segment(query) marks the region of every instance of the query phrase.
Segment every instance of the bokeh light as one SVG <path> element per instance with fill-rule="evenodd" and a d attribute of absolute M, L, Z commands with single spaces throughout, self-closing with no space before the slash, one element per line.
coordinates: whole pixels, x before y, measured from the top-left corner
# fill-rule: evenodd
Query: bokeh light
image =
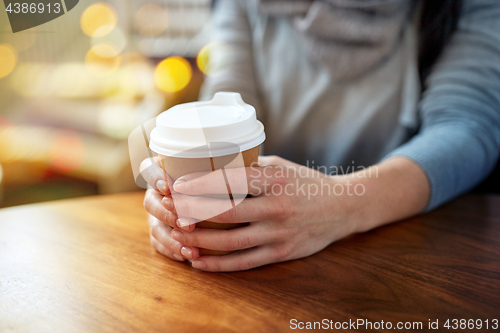
<path fill-rule="evenodd" d="M 80 21 L 80 25 L 83 32 L 87 35 L 91 37 L 102 37 L 106 35 L 112 31 L 116 27 L 117 21 L 117 15 L 115 9 L 110 5 L 106 3 L 101 2 L 93 4 L 86 8 L 81 17 Z"/>
<path fill-rule="evenodd" d="M 17 52 L 11 45 L 7 44 L 0 44 L 0 79 L 10 74 L 14 69 L 17 63 L 18 58 L 17 57 Z"/>
<path fill-rule="evenodd" d="M 83 64 L 75 63 L 63 63 L 59 65 L 26 62 L 20 64 L 11 76 L 9 82 L 11 89 L 20 95 L 27 98 L 49 96 L 55 96 L 67 98 L 85 96 L 90 89 L 91 93 L 95 88 L 95 77 L 89 74 Z"/>
<path fill-rule="evenodd" d="M 50 94 L 51 90 L 48 78 L 51 75 L 50 66 L 45 64 L 28 62 L 30 63 L 21 63 L 12 74 L 9 81 L 11 87 L 21 96 L 29 98 L 36 96 L 46 96 Z"/>
<path fill-rule="evenodd" d="M 118 28 L 114 28 L 112 31 L 101 37 L 92 37 L 91 43 L 93 51 L 99 56 L 107 58 L 116 56 L 124 50 L 128 41 L 122 31 Z M 105 26 L 100 28 L 96 31 L 96 35 L 101 35 L 100 31 L 103 29 L 107 29 L 107 26 Z"/>
<path fill-rule="evenodd" d="M 135 106 L 132 100 L 131 102 L 111 103 L 104 106 L 101 110 L 99 116 L 99 126 L 101 130 L 109 136 L 118 139 L 126 139 L 130 133 L 134 129 L 135 111 Z"/>
<path fill-rule="evenodd" d="M 15 92 L 21 96 L 28 97 L 30 96 L 30 92 L 34 89 L 32 87 L 34 80 L 37 79 L 33 77 L 32 68 L 35 67 L 33 63 L 21 63 L 16 69 L 13 73 L 9 80 L 10 86 Z"/>
<path fill-rule="evenodd" d="M 154 77 L 157 87 L 166 92 L 171 92 L 169 93 L 177 92 L 185 88 L 192 78 L 192 70 L 191 66 L 187 60 L 181 57 L 174 56 L 165 59 L 159 63 L 155 70 Z"/>
<path fill-rule="evenodd" d="M 0 162 L 4 162 L 6 163 L 19 161 L 38 162 L 44 162 L 48 160 L 49 154 L 49 150 L 52 140 L 52 132 L 44 128 L 32 126 L 17 126 L 12 125 L 8 126 L 0 126 Z"/>
<path fill-rule="evenodd" d="M 141 34 L 145 36 L 156 36 L 164 32 L 168 28 L 169 22 L 169 17 L 168 13 L 164 8 L 159 5 L 153 3 L 144 5 L 139 9 L 135 15 L 134 20 L 134 25 L 136 30 Z"/>
<path fill-rule="evenodd" d="M 80 99 L 84 98 L 95 99 L 118 95 L 139 98 L 153 91 L 157 91 L 154 80 L 154 66 L 143 56 L 136 53 L 125 53 L 117 58 L 121 64 L 112 74 L 106 64 L 102 65 L 91 63 L 87 64 L 75 62 L 68 62 L 56 64 L 26 62 L 20 63 L 8 78 L 10 88 L 17 94 L 26 98 L 41 97 L 58 97 L 66 99 Z M 96 75 L 92 75 L 89 71 L 95 71 Z M 111 75 L 103 75 L 107 72 Z"/>
<path fill-rule="evenodd" d="M 103 57 L 99 55 L 92 49 L 87 52 L 85 59 L 85 65 L 88 72 L 95 76 L 101 77 L 108 75 L 114 71 L 119 67 L 121 60 L 121 56 Z"/>
<path fill-rule="evenodd" d="M 65 63 L 51 67 L 50 76 L 43 78 L 47 86 L 47 90 L 51 92 L 53 95 L 64 98 L 79 98 L 91 96 L 99 86 L 95 84 L 96 78 L 89 73 L 88 72 L 85 67 L 78 63 Z"/>
<path fill-rule="evenodd" d="M 119 89 L 122 95 L 134 97 L 138 95 L 142 96 L 153 91 L 157 91 L 154 80 L 154 67 L 148 59 L 137 53 L 126 53 L 122 55 L 122 61 L 118 75 Z"/>
<path fill-rule="evenodd" d="M 197 59 L 197 65 L 200 70 L 205 74 L 209 73 L 208 72 L 209 60 L 209 55 L 211 44 L 208 44 L 203 47 L 198 54 Z"/>
<path fill-rule="evenodd" d="M 116 46 L 112 44 L 108 43 L 100 43 L 102 44 L 97 44 L 92 47 L 92 50 L 94 54 L 102 58 L 109 58 L 114 57 L 120 54 L 120 50 L 116 48 Z"/>
<path fill-rule="evenodd" d="M 204 46 L 199 52 L 196 60 L 198 68 L 206 75 L 213 75 L 216 73 L 220 74 L 220 68 L 224 68 L 226 66 L 218 66 L 232 61 L 231 57 L 232 55 L 230 46 L 226 43 L 219 41 L 214 41 Z"/>

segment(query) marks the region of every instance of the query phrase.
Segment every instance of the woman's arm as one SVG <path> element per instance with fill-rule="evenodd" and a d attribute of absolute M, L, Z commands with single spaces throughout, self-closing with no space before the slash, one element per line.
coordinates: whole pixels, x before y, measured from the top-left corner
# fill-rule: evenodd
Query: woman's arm
<path fill-rule="evenodd" d="M 496 0 L 466 0 L 457 31 L 430 75 L 420 108 L 422 124 L 419 134 L 406 144 L 390 153 L 388 157 L 401 156 L 412 160 L 422 168 L 427 176 L 431 186 L 431 195 L 426 210 L 430 210 L 474 187 L 491 172 L 497 161 L 500 149 L 500 2 Z"/>
<path fill-rule="evenodd" d="M 210 100 L 217 91 L 231 91 L 240 93 L 245 102 L 255 107 L 258 112 L 262 111 L 261 101 L 255 75 L 253 55 L 251 26 L 248 19 L 245 0 L 218 0 L 215 8 L 213 20 L 213 30 L 211 34 L 211 39 L 214 46 L 210 48 L 209 57 L 209 75 L 207 75 L 200 92 L 200 100 Z M 263 115 L 259 113 L 259 118 Z"/>
<path fill-rule="evenodd" d="M 348 175 L 340 176 L 342 182 L 351 182 L 354 189 L 359 184 L 360 188 L 364 189 L 364 195 L 343 198 L 347 201 L 351 197 L 350 211 L 356 221 L 356 232 L 364 232 L 385 224 L 408 218 L 421 212 L 427 204 L 430 194 L 429 183 L 423 170 L 413 161 L 403 157 L 395 157 L 386 160 L 368 169 L 359 171 Z"/>

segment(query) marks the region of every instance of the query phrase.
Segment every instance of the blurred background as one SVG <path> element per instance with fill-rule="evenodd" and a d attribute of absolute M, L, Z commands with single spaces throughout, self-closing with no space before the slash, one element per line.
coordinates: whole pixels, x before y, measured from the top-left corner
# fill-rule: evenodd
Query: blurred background
<path fill-rule="evenodd" d="M 173 0 L 149 1 L 114 0 L 106 2 L 80 1 L 75 8 L 55 20 L 34 28 L 12 34 L 4 4 L 0 4 L 0 207 L 89 195 L 141 190 L 135 184 L 130 165 L 127 142 L 128 135 L 134 128 L 175 104 L 196 100 L 208 60 L 208 41 L 211 22 L 211 0 Z"/>

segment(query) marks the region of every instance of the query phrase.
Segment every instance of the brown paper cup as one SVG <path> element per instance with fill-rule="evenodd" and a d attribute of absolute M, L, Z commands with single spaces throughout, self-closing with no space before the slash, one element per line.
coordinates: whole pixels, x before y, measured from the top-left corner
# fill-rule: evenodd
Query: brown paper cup
<path fill-rule="evenodd" d="M 174 182 L 179 178 L 187 174 L 198 172 L 209 172 L 223 168 L 240 167 L 242 165 L 236 165 L 234 162 L 238 154 L 232 154 L 228 155 L 210 158 L 184 158 L 159 155 L 162 167 L 167 174 L 171 177 Z M 196 228 L 220 229 L 225 230 L 246 226 L 249 223 L 218 223 L 206 221 L 201 221 L 196 224 Z M 245 167 L 249 167 L 254 163 L 258 163 L 259 146 L 257 146 L 241 153 L 242 155 Z M 200 255 L 227 255 L 236 251 L 220 251 L 200 248 L 199 251 Z"/>

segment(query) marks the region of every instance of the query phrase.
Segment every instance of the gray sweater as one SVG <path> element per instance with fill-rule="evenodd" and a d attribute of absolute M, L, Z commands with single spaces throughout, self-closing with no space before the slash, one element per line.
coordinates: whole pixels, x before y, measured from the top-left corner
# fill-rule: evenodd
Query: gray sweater
<path fill-rule="evenodd" d="M 336 82 L 326 69 L 308 56 L 288 17 L 269 17 L 259 12 L 255 1 L 233 0 L 220 0 L 216 9 L 214 39 L 224 42 L 224 47 L 211 59 L 213 72 L 206 80 L 200 98 L 210 98 L 217 91 L 239 91 L 246 102 L 254 105 L 266 128 L 267 139 L 264 148 L 264 154 L 275 154 L 302 164 L 316 167 L 320 165 L 340 173 L 371 165 L 391 156 L 404 156 L 416 162 L 426 174 L 431 186 L 431 196 L 426 210 L 430 210 L 474 187 L 493 169 L 500 153 L 500 0 L 465 0 L 459 27 L 428 78 L 427 89 L 420 96 L 416 59 L 416 47 L 415 26 L 408 27 L 399 46 L 388 60 L 369 74 L 348 83 Z"/>

